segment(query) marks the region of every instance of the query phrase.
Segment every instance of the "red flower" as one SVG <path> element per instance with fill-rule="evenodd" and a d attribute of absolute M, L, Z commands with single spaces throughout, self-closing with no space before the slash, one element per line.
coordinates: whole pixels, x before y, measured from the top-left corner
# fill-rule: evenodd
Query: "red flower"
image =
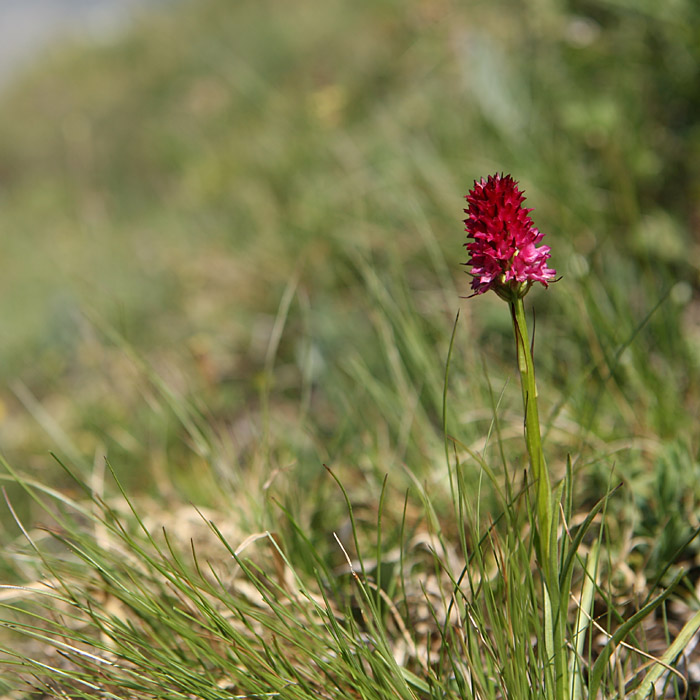
<path fill-rule="evenodd" d="M 545 265 L 550 255 L 550 248 L 545 245 L 536 247 L 544 235 L 535 227 L 529 215 L 532 210 L 522 207 L 524 197 L 511 175 L 496 174 L 476 182 L 466 197 L 468 205 L 465 229 L 469 240 L 465 245 L 470 255 L 467 265 L 471 266 L 472 286 L 475 296 L 491 289 L 508 301 L 524 296 L 534 282 L 541 282 L 546 288 L 557 272 Z"/>

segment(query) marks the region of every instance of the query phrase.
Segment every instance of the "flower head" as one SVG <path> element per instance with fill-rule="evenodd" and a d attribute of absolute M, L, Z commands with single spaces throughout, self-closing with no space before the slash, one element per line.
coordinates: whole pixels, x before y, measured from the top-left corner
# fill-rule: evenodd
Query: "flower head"
<path fill-rule="evenodd" d="M 535 281 L 546 286 L 555 278 L 556 270 L 547 267 L 546 262 L 550 255 L 550 248 L 545 245 L 536 247 L 544 235 L 535 227 L 529 215 L 532 210 L 523 207 L 524 196 L 511 175 L 496 174 L 476 182 L 466 197 L 468 205 L 465 227 L 469 241 L 465 245 L 470 255 L 467 265 L 471 266 L 472 286 L 475 295 L 493 289 L 502 298 L 508 301 L 523 297 Z"/>

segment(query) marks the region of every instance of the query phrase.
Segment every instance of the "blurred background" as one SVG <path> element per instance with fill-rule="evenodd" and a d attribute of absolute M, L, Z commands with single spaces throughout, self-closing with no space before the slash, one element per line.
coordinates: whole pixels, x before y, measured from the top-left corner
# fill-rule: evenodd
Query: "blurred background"
<path fill-rule="evenodd" d="M 134 12 L 154 5 L 159 0 L 4 0 L 0 5 L 0 81 L 9 81 L 48 46 L 69 38 L 82 39 L 114 37 L 126 27 L 133 18 Z"/>
<path fill-rule="evenodd" d="M 0 442 L 10 462 L 50 483 L 58 477 L 49 449 L 87 467 L 106 453 L 130 488 L 197 496 L 199 470 L 213 468 L 220 476 L 254 460 L 264 441 L 266 466 L 299 463 L 314 475 L 326 458 L 356 464 L 369 445 L 392 444 L 394 460 L 428 464 L 440 450 L 442 376 L 454 316 L 461 307 L 451 401 L 455 429 L 467 443 L 480 439 L 491 424 L 484 360 L 498 393 L 512 375 L 511 319 L 498 299 L 465 300 L 463 198 L 475 179 L 502 170 L 519 180 L 563 279 L 548 290 L 534 289 L 527 301 L 537 308 L 537 363 L 551 441 L 564 454 L 613 455 L 618 469 L 629 477 L 654 526 L 669 516 L 652 509 L 660 473 L 685 475 L 671 487 L 682 489 L 693 512 L 698 472 L 697 416 L 700 412 L 700 5 L 694 0 L 539 0 L 535 2 L 423 0 L 198 0 L 194 2 L 35 2 L 0 3 L 2 62 L 0 108 Z M 216 463 L 198 439 L 209 430 L 223 446 Z M 516 410 L 520 398 L 512 385 L 502 406 Z M 407 405 L 423 410 L 420 426 L 406 419 Z"/>

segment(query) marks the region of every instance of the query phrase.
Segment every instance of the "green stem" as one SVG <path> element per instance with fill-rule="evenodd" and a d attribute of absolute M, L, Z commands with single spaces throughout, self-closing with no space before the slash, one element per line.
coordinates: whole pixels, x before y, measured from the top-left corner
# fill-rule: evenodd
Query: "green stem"
<path fill-rule="evenodd" d="M 509 300 L 518 357 L 518 367 L 525 411 L 525 441 L 530 462 L 530 469 L 535 486 L 535 505 L 536 553 L 544 584 L 543 638 L 547 657 L 550 661 L 554 684 L 551 697 L 557 700 L 566 700 L 570 693 L 566 638 L 566 616 L 568 593 L 560 589 L 557 539 L 553 509 L 555 501 L 543 452 L 539 413 L 537 407 L 537 387 L 535 381 L 535 368 L 525 318 L 525 307 L 521 297 L 514 300 Z"/>
<path fill-rule="evenodd" d="M 525 436 L 532 478 L 535 485 L 537 547 L 536 552 L 544 583 L 543 639 L 547 656 L 553 664 L 554 682 L 553 697 L 557 700 L 566 700 L 569 690 L 566 637 L 566 597 L 562 598 L 559 582 L 556 533 L 553 529 L 553 499 L 548 471 L 542 448 L 534 364 L 522 298 L 509 301 L 513 320 L 525 416 Z"/>
<path fill-rule="evenodd" d="M 550 554 L 550 545 L 552 518 L 551 487 L 547 467 L 542 448 L 534 365 L 525 316 L 523 298 L 518 298 L 510 303 L 516 341 L 517 355 L 525 415 L 525 436 L 531 472 L 536 491 L 536 507 L 539 541 L 538 557 L 548 583 L 551 569 Z"/>

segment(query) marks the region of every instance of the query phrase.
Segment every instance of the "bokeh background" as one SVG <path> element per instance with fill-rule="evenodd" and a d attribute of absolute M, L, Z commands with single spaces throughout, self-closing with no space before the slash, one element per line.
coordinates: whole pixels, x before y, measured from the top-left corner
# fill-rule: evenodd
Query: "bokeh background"
<path fill-rule="evenodd" d="M 693 0 L 537 0 L 532 2 L 424 0 L 183 0 L 130 8 L 130 14 L 87 22 L 88 3 L 67 19 L 54 19 L 55 3 L 35 4 L 53 24 L 2 75 L 0 126 L 0 442 L 9 462 L 49 484 L 62 480 L 50 450 L 87 470 L 107 455 L 128 488 L 158 496 L 210 500 L 200 475 L 213 470 L 219 480 L 250 465 L 297 469 L 301 486 L 318 477 L 324 460 L 382 472 L 403 461 L 429 472 L 440 464 L 442 381 L 452 323 L 460 308 L 450 401 L 451 427 L 465 443 L 482 441 L 491 420 L 487 374 L 517 437 L 519 391 L 510 381 L 513 360 L 508 313 L 497 298 L 470 299 L 464 268 L 463 198 L 475 179 L 502 170 L 519 179 L 563 279 L 548 290 L 533 289 L 539 379 L 552 452 L 577 454 L 581 483 L 593 499 L 608 481 L 614 463 L 650 532 L 674 518 L 680 531 L 693 526 L 697 493 L 700 344 L 700 5 Z M 205 445 L 204 433 L 217 439 L 216 459 Z M 1 32 L 11 36 L 8 7 Z M 604 454 L 604 466 L 586 468 Z"/>

